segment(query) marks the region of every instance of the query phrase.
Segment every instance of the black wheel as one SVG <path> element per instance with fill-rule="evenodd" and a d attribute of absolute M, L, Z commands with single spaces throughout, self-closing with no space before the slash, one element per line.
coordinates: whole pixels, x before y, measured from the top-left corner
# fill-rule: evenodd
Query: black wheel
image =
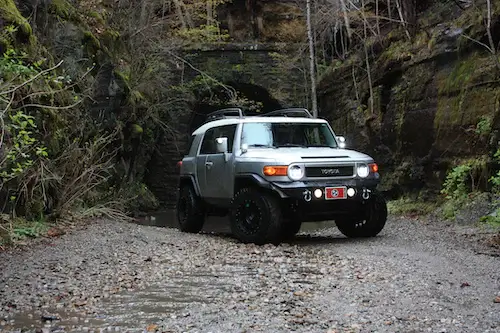
<path fill-rule="evenodd" d="M 283 222 L 282 225 L 281 238 L 286 241 L 286 240 L 290 240 L 294 238 L 294 237 L 299 231 L 301 227 L 302 223 L 300 220 L 297 220 L 292 218 Z"/>
<path fill-rule="evenodd" d="M 204 225 L 205 215 L 202 202 L 198 197 L 194 191 L 193 187 L 189 183 L 189 185 L 181 185 L 177 206 L 177 217 L 179 228 L 182 232 L 196 233 L 200 232 Z"/>
<path fill-rule="evenodd" d="M 253 243 L 259 245 L 270 243 L 276 244 L 280 242 L 281 225 L 282 217 L 280 207 L 277 199 L 270 194 L 261 192 L 256 189 L 248 188 L 244 188 L 237 192 L 231 204 L 230 217 L 231 230 L 234 236 L 243 243 Z"/>
<path fill-rule="evenodd" d="M 349 218 L 337 220 L 336 224 L 341 233 L 350 238 L 358 238 L 375 237 L 381 232 L 385 225 L 387 218 L 387 205 L 385 200 L 381 194 L 377 192 L 372 192 L 371 198 L 366 202 L 365 209 L 365 218 L 360 220 L 350 219 Z"/>

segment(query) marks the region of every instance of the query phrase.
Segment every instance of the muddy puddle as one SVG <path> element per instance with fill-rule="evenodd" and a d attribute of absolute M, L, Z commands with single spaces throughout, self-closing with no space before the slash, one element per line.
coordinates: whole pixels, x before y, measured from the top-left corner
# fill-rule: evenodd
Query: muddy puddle
<path fill-rule="evenodd" d="M 234 291 L 235 285 L 227 285 L 220 282 L 228 279 L 220 279 L 221 275 L 216 276 L 209 272 L 198 271 L 196 274 L 185 272 L 179 276 L 165 276 L 163 280 L 140 290 L 124 291 L 99 300 L 88 312 L 78 311 L 62 308 L 49 308 L 28 313 L 18 314 L 6 322 L 0 320 L 0 332 L 138 332 L 145 332 L 149 326 L 166 319 L 178 316 L 190 316 L 189 312 L 185 312 L 186 307 L 194 303 L 207 304 Z M 137 224 L 171 228 L 176 228 L 176 220 L 173 210 L 138 219 Z M 223 237 L 230 236 L 229 224 L 226 218 L 209 218 L 205 225 L 203 232 Z M 311 232 L 333 226 L 333 222 L 323 222 L 319 223 L 304 223 L 300 231 Z M 252 274 L 253 270 L 237 264 L 225 268 L 225 274 L 235 275 Z"/>
<path fill-rule="evenodd" d="M 9 322 L 5 322 L 0 325 L 0 332 L 103 332 L 107 331 L 124 332 L 144 332 L 151 325 L 169 317 L 175 317 L 174 313 L 189 316 L 189 312 L 181 312 L 187 305 L 195 303 L 207 304 L 216 298 L 218 294 L 231 291 L 231 286 L 220 283 L 217 278 L 208 274 L 184 274 L 178 277 L 165 277 L 165 282 L 159 283 L 140 290 L 120 292 L 100 301 L 96 306 L 92 308 L 92 313 L 85 313 L 60 309 L 47 309 L 15 315 Z"/>

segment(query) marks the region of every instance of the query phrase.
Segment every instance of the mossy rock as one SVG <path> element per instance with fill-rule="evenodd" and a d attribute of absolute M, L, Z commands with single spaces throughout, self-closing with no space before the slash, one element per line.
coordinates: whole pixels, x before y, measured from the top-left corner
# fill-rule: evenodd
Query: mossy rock
<path fill-rule="evenodd" d="M 78 13 L 76 9 L 71 3 L 66 0 L 51 0 L 49 7 L 49 11 L 53 13 L 59 17 L 69 21 L 78 22 L 80 22 L 80 19 Z"/>
<path fill-rule="evenodd" d="M 7 24 L 3 24 L 6 26 L 11 25 L 18 29 L 15 35 L 14 41 L 11 41 L 6 37 L 9 32 L 0 30 L 0 46 L 3 46 L 5 48 L 13 44 L 19 43 L 28 45 L 27 51 L 33 51 L 32 49 L 36 42 L 36 38 L 33 33 L 32 28 L 28 21 L 20 12 L 18 8 L 13 0 L 0 0 L 0 23 L 2 20 Z M 1 25 L 0 28 L 4 28 Z"/>

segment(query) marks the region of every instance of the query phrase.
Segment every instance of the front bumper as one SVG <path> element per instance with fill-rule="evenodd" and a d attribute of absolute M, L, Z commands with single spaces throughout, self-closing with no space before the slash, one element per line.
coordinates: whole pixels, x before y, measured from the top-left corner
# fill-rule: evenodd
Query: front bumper
<path fill-rule="evenodd" d="M 284 212 L 285 216 L 307 222 L 334 220 L 348 216 L 355 219 L 362 219 L 366 213 L 366 204 L 374 192 L 378 182 L 377 180 L 364 179 L 364 180 L 352 179 L 348 180 L 311 181 L 305 182 L 283 183 L 272 182 L 272 186 L 288 204 L 287 208 Z M 343 194 L 333 198 L 327 198 L 326 193 L 329 188 L 337 189 L 340 194 L 342 188 L 345 192 Z M 321 190 L 321 195 L 316 197 L 315 192 L 320 193 L 316 190 Z M 347 189 L 354 189 L 348 192 L 352 195 L 347 195 Z"/>
<path fill-rule="evenodd" d="M 318 181 L 296 182 L 272 182 L 271 184 L 272 188 L 280 194 L 282 198 L 290 198 L 306 202 L 343 201 L 363 201 L 369 199 L 371 192 L 375 189 L 378 184 L 378 179 L 352 179 L 344 180 L 340 179 L 338 180 Z M 337 197 L 329 195 L 332 188 L 345 193 L 341 193 Z M 321 196 L 316 196 L 315 193 L 319 193 L 318 190 L 321 191 Z"/>

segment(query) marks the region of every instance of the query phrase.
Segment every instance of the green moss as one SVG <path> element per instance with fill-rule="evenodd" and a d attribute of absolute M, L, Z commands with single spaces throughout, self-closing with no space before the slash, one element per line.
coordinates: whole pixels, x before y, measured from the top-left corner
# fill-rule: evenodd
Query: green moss
<path fill-rule="evenodd" d="M 476 124 L 479 118 L 484 116 L 491 117 L 496 113 L 495 101 L 500 97 L 500 87 L 493 84 L 496 80 L 493 59 L 490 57 L 475 53 L 457 62 L 450 73 L 443 70 L 437 73 L 436 80 L 438 87 L 438 104 L 434 123 L 436 129 L 447 127 L 460 126 L 468 126 Z M 484 84 L 490 82 L 491 84 Z"/>
<path fill-rule="evenodd" d="M 129 94 L 129 103 L 132 105 L 136 105 L 140 103 L 145 100 L 145 97 L 143 93 L 137 90 L 131 90 Z"/>
<path fill-rule="evenodd" d="M 424 216 L 434 212 L 440 204 L 437 200 L 429 201 L 420 201 L 408 198 L 402 198 L 387 202 L 388 213 L 392 215 L 403 216 Z"/>
<path fill-rule="evenodd" d="M 121 36 L 121 34 L 119 32 L 112 29 L 107 29 L 107 30 L 103 32 L 102 37 L 107 38 L 111 38 L 109 39 L 115 40 L 119 39 Z"/>
<path fill-rule="evenodd" d="M 132 133 L 136 135 L 138 134 L 142 134 L 143 133 L 143 129 L 140 125 L 136 124 L 133 124 L 132 127 Z"/>
<path fill-rule="evenodd" d="M 97 22 L 104 25 L 106 23 L 104 18 L 102 14 L 98 12 L 94 11 L 91 11 L 87 13 L 88 16 L 95 19 Z"/>
<path fill-rule="evenodd" d="M 438 91 L 440 94 L 463 90 L 468 85 L 476 70 L 478 65 L 477 62 L 477 55 L 473 55 L 459 62 L 455 67 L 451 73 L 444 78 L 439 84 Z"/>
<path fill-rule="evenodd" d="M 32 36 L 32 29 L 29 23 L 25 17 L 20 13 L 14 1 L 12 0 L 0 0 L 0 17 L 9 23 L 14 24 L 20 28 L 22 33 L 27 36 Z"/>
<path fill-rule="evenodd" d="M 74 21 L 79 21 L 77 12 L 76 10 L 68 1 L 64 0 L 52 0 L 49 7 L 49 10 L 58 16 L 64 19 Z"/>
<path fill-rule="evenodd" d="M 114 75 L 121 79 L 124 84 L 128 86 L 129 86 L 130 82 L 130 69 L 126 68 L 127 69 L 120 70 L 116 70 L 114 71 Z"/>
<path fill-rule="evenodd" d="M 406 40 L 402 39 L 390 43 L 380 56 L 378 61 L 384 65 L 394 61 L 400 62 L 409 60 L 415 55 L 411 51 L 411 45 Z"/>
<path fill-rule="evenodd" d="M 99 40 L 97 39 L 93 33 L 89 31 L 85 31 L 83 34 L 83 45 L 86 45 L 88 49 L 89 53 L 94 54 L 101 48 L 101 44 Z"/>

